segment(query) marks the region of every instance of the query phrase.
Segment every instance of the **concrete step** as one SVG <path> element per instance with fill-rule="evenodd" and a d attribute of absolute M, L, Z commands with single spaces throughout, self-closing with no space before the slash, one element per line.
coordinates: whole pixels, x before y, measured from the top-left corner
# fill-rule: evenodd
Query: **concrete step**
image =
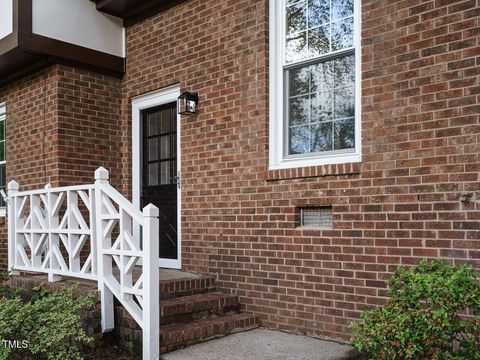
<path fill-rule="evenodd" d="M 160 329 L 160 349 L 162 354 L 215 338 L 222 337 L 233 333 L 250 330 L 254 328 L 258 327 L 258 317 L 254 315 L 242 313 L 243 314 L 235 314 L 227 315 L 206 319 L 197 320 L 189 323 L 164 325 Z"/>
<path fill-rule="evenodd" d="M 164 280 L 160 279 L 160 295 L 161 299 L 169 299 L 177 297 L 186 296 L 211 292 L 216 290 L 216 278 L 213 276 L 207 276 L 189 277 Z"/>
<path fill-rule="evenodd" d="M 161 325 L 176 323 L 184 323 L 207 318 L 213 315 L 220 315 L 238 311 L 240 304 L 237 296 L 225 294 L 220 292 L 211 292 L 206 293 L 161 300 L 160 305 Z"/>

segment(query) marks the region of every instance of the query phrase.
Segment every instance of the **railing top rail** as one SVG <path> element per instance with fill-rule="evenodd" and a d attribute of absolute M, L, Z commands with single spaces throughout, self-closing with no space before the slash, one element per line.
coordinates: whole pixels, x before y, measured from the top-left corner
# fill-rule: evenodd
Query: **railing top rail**
<path fill-rule="evenodd" d="M 120 193 L 113 187 L 109 184 L 102 184 L 102 191 L 104 192 L 118 203 L 120 207 L 130 215 L 137 223 L 142 224 L 143 222 L 143 216 L 142 212 L 134 207 L 133 204 L 123 197 L 124 196 Z"/>
<path fill-rule="evenodd" d="M 78 191 L 93 190 L 94 188 L 94 184 L 87 184 L 85 185 L 71 186 L 52 188 L 37 189 L 33 190 L 17 192 L 13 194 L 11 194 L 11 196 L 18 197 L 32 195 L 36 195 L 48 193 L 54 193 L 70 191 Z"/>

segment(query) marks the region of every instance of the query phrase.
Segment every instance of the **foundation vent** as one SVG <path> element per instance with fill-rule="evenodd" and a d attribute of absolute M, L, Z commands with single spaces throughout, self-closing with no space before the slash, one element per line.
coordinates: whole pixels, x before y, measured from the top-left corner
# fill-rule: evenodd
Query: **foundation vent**
<path fill-rule="evenodd" d="M 313 227 L 332 228 L 333 223 L 332 206 L 321 206 L 319 207 L 306 207 L 300 208 L 300 226 L 305 227 Z"/>

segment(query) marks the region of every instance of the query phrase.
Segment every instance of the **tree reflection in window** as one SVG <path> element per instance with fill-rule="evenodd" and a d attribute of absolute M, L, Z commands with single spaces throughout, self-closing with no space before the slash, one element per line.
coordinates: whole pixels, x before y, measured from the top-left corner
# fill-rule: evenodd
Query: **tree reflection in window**
<path fill-rule="evenodd" d="M 353 149 L 355 145 L 355 66 L 354 54 L 295 69 L 289 71 L 289 96 L 288 100 L 289 118 L 288 126 L 289 134 L 289 155 L 322 152 L 337 150 Z"/>

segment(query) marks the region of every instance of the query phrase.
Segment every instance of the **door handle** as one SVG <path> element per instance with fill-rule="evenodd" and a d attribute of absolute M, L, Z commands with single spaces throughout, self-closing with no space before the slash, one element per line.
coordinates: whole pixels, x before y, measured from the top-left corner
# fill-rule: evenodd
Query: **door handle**
<path fill-rule="evenodd" d="M 178 175 L 171 177 L 170 180 L 175 182 L 176 183 L 178 188 L 180 189 L 181 187 L 181 179 L 179 175 Z"/>

